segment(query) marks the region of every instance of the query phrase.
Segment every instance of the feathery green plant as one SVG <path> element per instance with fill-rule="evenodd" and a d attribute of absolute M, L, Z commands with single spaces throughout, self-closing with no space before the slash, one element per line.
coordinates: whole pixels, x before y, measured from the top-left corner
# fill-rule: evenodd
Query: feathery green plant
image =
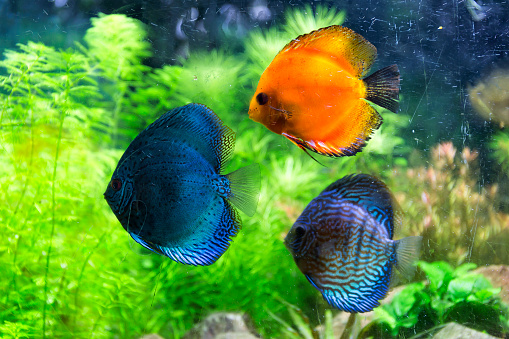
<path fill-rule="evenodd" d="M 176 66 L 169 66 L 167 65 L 162 68 L 153 70 L 144 78 L 143 85 L 129 95 L 131 109 L 133 110 L 132 115 L 138 119 L 138 129 L 142 126 L 146 126 L 159 117 L 159 116 L 175 106 L 175 100 L 173 96 L 176 89 L 176 84 L 182 72 L 182 67 Z"/>
<path fill-rule="evenodd" d="M 7 242 L 0 246 L 1 252 L 9 255 L 0 256 L 0 266 L 8 278 L 0 283 L 2 294 L 0 305 L 2 309 L 0 336 L 58 337 L 62 336 L 89 337 L 93 333 L 105 333 L 104 328 L 112 323 L 128 324 L 123 317 L 133 317 L 124 306 L 107 318 L 101 315 L 108 306 L 108 286 L 105 271 L 115 272 L 115 287 L 124 279 L 129 288 L 115 289 L 111 296 L 116 305 L 139 299 L 132 288 L 138 285 L 133 272 L 116 264 L 114 258 L 123 258 L 128 248 L 113 240 L 116 232 L 103 227 L 115 223 L 97 188 L 103 186 L 120 152 L 98 147 L 108 141 L 111 118 L 103 99 L 98 79 L 110 81 L 104 71 L 81 45 L 78 50 L 57 51 L 42 44 L 30 42 L 26 45 L 19 44 L 19 51 L 6 51 L 0 65 L 0 100 L 2 107 L 0 122 L 0 174 L 0 196 L 5 203 L 0 208 L 0 220 L 4 226 L 0 235 Z M 133 326 L 116 329 L 120 333 L 128 334 Z M 106 250 L 105 243 L 116 243 L 115 248 Z M 12 326 L 20 321 L 24 326 Z M 92 268 L 101 267 L 100 273 Z"/>
<path fill-rule="evenodd" d="M 188 59 L 183 61 L 179 77 L 175 85 L 175 90 L 170 101 L 173 107 L 180 106 L 193 102 L 203 104 L 211 108 L 229 126 L 247 116 L 246 111 L 242 112 L 245 107 L 245 103 L 249 100 L 248 95 L 243 89 L 247 79 L 242 71 L 246 65 L 243 59 L 239 57 L 225 54 L 226 52 L 219 50 L 213 50 L 209 52 L 204 51 L 192 53 Z"/>
<path fill-rule="evenodd" d="M 135 115 L 131 106 L 129 97 L 144 85 L 144 75 L 151 69 L 142 64 L 143 60 L 151 56 L 150 46 L 146 39 L 147 33 L 142 23 L 137 20 L 119 14 L 107 15 L 100 13 L 98 18 L 92 18 L 92 26 L 85 35 L 84 39 L 89 49 L 84 51 L 91 60 L 95 60 L 100 71 L 98 74 L 107 82 L 101 85 L 106 100 L 101 103 L 107 103 L 108 109 L 112 111 L 112 121 L 109 127 L 114 146 L 120 146 L 119 139 L 123 134 L 133 138 L 139 131 L 140 116 Z"/>
<path fill-rule="evenodd" d="M 305 4 L 304 8 L 290 8 L 285 11 L 285 19 L 284 30 L 287 35 L 295 38 L 300 35 L 308 33 L 317 29 L 334 25 L 341 25 L 344 21 L 346 17 L 346 11 L 337 11 L 334 7 L 328 8 L 322 5 L 317 5 L 314 12 L 309 4 Z"/>
<path fill-rule="evenodd" d="M 250 32 L 244 43 L 245 51 L 249 64 L 246 70 L 247 76 L 251 79 L 253 88 L 256 88 L 256 84 L 263 72 L 282 48 L 289 42 L 292 38 L 274 26 L 267 30 L 256 29 Z"/>

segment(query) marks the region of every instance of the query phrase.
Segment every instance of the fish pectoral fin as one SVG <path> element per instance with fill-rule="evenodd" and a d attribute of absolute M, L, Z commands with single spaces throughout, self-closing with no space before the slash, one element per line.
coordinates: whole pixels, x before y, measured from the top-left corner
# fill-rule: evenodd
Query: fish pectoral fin
<path fill-rule="evenodd" d="M 230 192 L 228 199 L 231 203 L 241 211 L 249 216 L 253 216 L 256 210 L 259 198 L 261 179 L 260 169 L 259 165 L 256 163 L 241 168 L 226 175 L 229 181 L 231 194 Z"/>
<path fill-rule="evenodd" d="M 396 267 L 401 274 L 407 279 L 410 280 L 414 275 L 416 267 L 414 266 L 414 262 L 418 260 L 420 255 L 420 251 L 422 243 L 422 236 L 411 236 L 395 241 L 396 261 Z"/>
<path fill-rule="evenodd" d="M 382 119 L 375 109 L 366 101 L 359 100 L 357 105 L 349 111 L 347 119 L 339 119 L 335 128 L 332 128 L 331 131 L 321 137 L 320 140 L 306 140 L 298 138 L 286 133 L 281 133 L 283 135 L 302 149 L 307 149 L 319 154 L 332 157 L 352 156 L 361 151 L 366 144 L 366 141 L 370 139 L 370 135 L 381 125 Z"/>

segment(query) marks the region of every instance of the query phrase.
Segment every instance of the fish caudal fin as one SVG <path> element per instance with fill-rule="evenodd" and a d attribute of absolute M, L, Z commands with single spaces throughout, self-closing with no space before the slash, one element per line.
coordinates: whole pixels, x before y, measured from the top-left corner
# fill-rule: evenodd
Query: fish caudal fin
<path fill-rule="evenodd" d="M 380 70 L 365 78 L 364 81 L 367 87 L 367 94 L 366 99 L 374 103 L 395 113 L 397 112 L 399 104 L 399 88 L 400 80 L 398 67 L 394 64 Z"/>
<path fill-rule="evenodd" d="M 411 236 L 396 241 L 396 246 L 395 244 L 396 252 L 396 267 L 401 273 L 405 278 L 410 279 L 414 276 L 415 270 L 414 262 L 419 259 L 422 240 L 422 236 Z"/>
<path fill-rule="evenodd" d="M 260 190 L 260 168 L 258 164 L 251 164 L 253 165 L 246 166 L 226 175 L 230 183 L 230 188 L 231 192 L 227 199 L 236 207 L 249 216 L 253 216 L 257 207 Z"/>

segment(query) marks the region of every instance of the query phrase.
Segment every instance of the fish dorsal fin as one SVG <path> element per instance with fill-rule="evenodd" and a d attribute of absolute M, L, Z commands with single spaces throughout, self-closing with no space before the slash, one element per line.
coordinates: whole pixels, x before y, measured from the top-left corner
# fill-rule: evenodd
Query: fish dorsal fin
<path fill-rule="evenodd" d="M 391 240 L 394 236 L 394 232 L 401 220 L 398 205 L 394 198 L 385 184 L 376 177 L 365 174 L 358 174 L 356 175 L 349 175 L 342 178 L 327 187 L 322 193 L 333 191 L 339 199 L 351 202 L 365 209 L 374 219 L 385 227 Z"/>
<path fill-rule="evenodd" d="M 367 74 L 375 60 L 377 55 L 377 49 L 359 34 L 348 28 L 337 25 L 333 25 L 300 36 L 296 38 L 289 43 L 279 52 L 278 56 L 282 55 L 290 51 L 302 48 L 314 49 L 333 56 L 347 60 L 353 69 L 355 76 L 359 78 Z"/>
<path fill-rule="evenodd" d="M 185 142 L 195 149 L 219 172 L 232 156 L 235 143 L 235 134 L 228 126 L 224 125 L 220 119 L 214 112 L 204 105 L 192 103 L 184 106 L 175 108 L 164 114 L 150 125 L 135 138 L 124 154 L 123 158 L 128 156 L 133 152 L 138 150 L 145 145 L 158 142 L 171 142 L 177 139 Z"/>

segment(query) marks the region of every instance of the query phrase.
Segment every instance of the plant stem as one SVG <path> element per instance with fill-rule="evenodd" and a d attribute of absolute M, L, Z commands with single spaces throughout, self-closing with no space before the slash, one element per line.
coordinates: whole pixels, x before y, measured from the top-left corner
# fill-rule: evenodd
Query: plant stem
<path fill-rule="evenodd" d="M 97 248 L 101 245 L 103 240 L 107 233 L 106 231 L 99 239 L 97 244 L 96 245 L 89 253 L 85 259 L 81 269 L 80 274 L 77 281 L 77 285 L 74 298 L 75 308 L 76 311 L 78 308 L 78 298 L 80 286 L 80 283 L 82 278 L 87 264 L 90 259 L 90 258 Z M 75 313 L 74 317 L 73 324 L 74 333 L 76 328 L 76 323 L 77 317 Z M 76 335 L 76 333 L 73 334 Z"/>
<path fill-rule="evenodd" d="M 56 147 L 53 170 L 52 178 L 51 182 L 52 186 L 52 219 L 51 217 L 52 223 L 50 235 L 50 241 L 47 252 L 45 272 L 44 287 L 43 319 L 42 334 L 43 339 L 45 338 L 46 322 L 47 297 L 48 291 L 48 276 L 50 261 L 50 257 L 52 249 L 52 244 L 55 228 L 55 210 L 56 206 L 55 193 L 55 187 L 57 171 L 58 159 L 59 158 L 61 142 L 62 138 L 63 126 L 66 114 L 69 97 L 69 92 L 71 84 L 69 82 L 70 75 L 69 72 L 69 66 L 67 62 L 65 82 L 63 102 L 64 104 L 60 113 L 60 120 L 57 143 Z"/>

